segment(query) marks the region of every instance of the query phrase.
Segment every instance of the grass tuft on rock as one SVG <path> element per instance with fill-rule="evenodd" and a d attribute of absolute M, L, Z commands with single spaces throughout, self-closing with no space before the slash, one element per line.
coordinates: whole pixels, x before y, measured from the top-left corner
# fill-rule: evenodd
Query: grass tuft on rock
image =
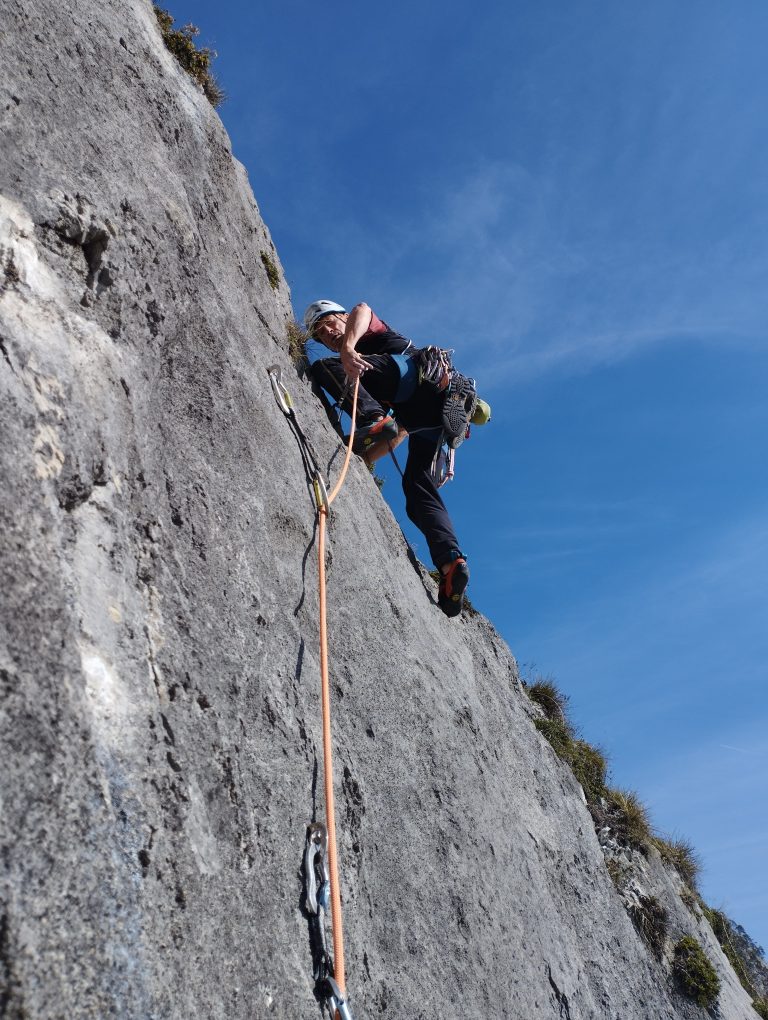
<path fill-rule="evenodd" d="M 624 887 L 626 875 L 626 869 L 616 858 L 606 858 L 605 863 L 609 876 L 618 892 L 621 893 Z"/>
<path fill-rule="evenodd" d="M 576 738 L 570 724 L 565 720 L 549 718 L 534 720 L 535 726 L 546 738 L 558 756 L 568 764 L 584 790 L 588 804 L 596 801 L 604 794 L 607 769 L 607 763 L 603 753 L 586 742 Z"/>
<path fill-rule="evenodd" d="M 367 465 L 371 475 L 380 492 L 381 492 L 384 486 L 386 479 L 383 477 L 377 474 L 376 468 L 376 464 L 375 463 Z"/>
<path fill-rule="evenodd" d="M 538 718 L 533 721 L 537 729 L 543 734 L 560 758 L 569 761 L 571 745 L 574 741 L 573 731 L 568 723 L 560 720 L 547 718 L 543 719 Z"/>
<path fill-rule="evenodd" d="M 661 961 L 668 931 L 668 912 L 656 897 L 640 895 L 636 904 L 629 908 L 630 917 L 635 927 L 656 958 Z"/>
<path fill-rule="evenodd" d="M 697 920 L 701 917 L 700 908 L 701 904 L 698 895 L 687 886 L 684 886 L 680 893 L 681 900 L 686 907 L 694 916 Z"/>
<path fill-rule="evenodd" d="M 526 690 L 529 698 L 540 706 L 548 719 L 558 721 L 568 726 L 566 714 L 568 698 L 556 685 L 550 678 L 538 678 L 535 682 L 527 686 Z"/>
<path fill-rule="evenodd" d="M 305 349 L 306 342 L 310 339 L 310 335 L 302 325 L 295 320 L 291 320 L 287 323 L 286 332 L 286 337 L 288 345 L 288 352 L 290 357 L 294 364 L 298 368 L 306 367 L 307 363 L 306 348 Z"/>
<path fill-rule="evenodd" d="M 735 935 L 732 923 L 723 913 L 706 907 L 696 888 L 702 864 L 695 850 L 685 839 L 673 839 L 653 832 L 646 807 L 635 792 L 609 787 L 607 783 L 607 761 L 602 751 L 579 738 L 567 714 L 568 699 L 551 679 L 538 677 L 535 682 L 524 685 L 528 697 L 543 711 L 543 717 L 534 718 L 534 725 L 548 741 L 557 755 L 568 764 L 582 787 L 595 827 L 603 844 L 604 836 L 611 837 L 619 844 L 647 855 L 651 846 L 656 848 L 665 864 L 676 871 L 684 883 L 680 898 L 698 919 L 700 909 L 707 918 L 728 960 L 749 995 L 758 1014 L 768 1020 L 768 999 L 761 997 L 750 979 L 750 947 L 762 958 L 762 952 L 737 925 L 740 936 Z M 708 1005 L 716 999 L 720 989 L 717 975 L 695 939 L 683 938 L 675 947 L 674 971 L 679 985 L 700 1005 Z M 636 903 L 625 903 L 634 925 L 655 956 L 662 960 L 668 927 L 668 912 L 655 897 L 635 892 Z M 626 876 L 625 865 L 606 853 L 606 867 L 617 890 L 623 895 Z"/>
<path fill-rule="evenodd" d="M 678 986 L 683 993 L 701 1007 L 709 1007 L 716 1001 L 720 990 L 720 982 L 714 968 L 706 956 L 699 942 L 691 936 L 685 936 L 676 943 L 674 948 L 673 973 Z"/>
<path fill-rule="evenodd" d="M 534 719 L 535 726 L 546 738 L 560 758 L 567 762 L 583 789 L 588 803 L 597 802 L 606 792 L 607 763 L 604 754 L 598 749 L 577 737 L 576 732 L 566 714 L 568 700 L 551 679 L 540 678 L 526 687 L 527 696 L 543 710 L 545 719 Z"/>
<path fill-rule="evenodd" d="M 280 273 L 275 262 L 270 253 L 262 250 L 259 254 L 269 282 L 274 291 L 278 288 L 280 281 Z"/>
<path fill-rule="evenodd" d="M 596 801 L 602 794 L 605 789 L 607 773 L 607 761 L 602 751 L 582 740 L 577 739 L 572 742 L 570 766 L 583 789 L 588 802 Z"/>
<path fill-rule="evenodd" d="M 615 833 L 619 841 L 642 851 L 646 851 L 652 839 L 651 828 L 646 809 L 635 792 L 621 789 L 609 789 L 606 793 L 607 817 L 608 823 Z"/>
<path fill-rule="evenodd" d="M 199 30 L 195 25 L 189 24 L 178 29 L 174 29 L 174 19 L 172 15 L 157 5 L 153 5 L 156 16 L 166 48 L 171 52 L 188 75 L 201 87 L 206 97 L 214 108 L 218 107 L 223 101 L 225 97 L 211 70 L 211 65 L 217 54 L 208 48 L 198 48 L 194 40 L 199 34 Z"/>
<path fill-rule="evenodd" d="M 693 891 L 697 891 L 697 884 L 701 869 L 701 862 L 693 846 L 687 841 L 683 839 L 669 839 L 655 834 L 651 841 L 658 851 L 665 862 L 675 869 L 687 886 Z"/>
<path fill-rule="evenodd" d="M 760 997 L 752 1001 L 752 1007 L 759 1016 L 764 1020 L 768 1020 L 768 998 Z"/>
<path fill-rule="evenodd" d="M 756 997 L 757 991 L 750 978 L 745 961 L 737 946 L 731 922 L 723 912 L 709 907 L 702 902 L 701 907 L 703 913 L 709 922 L 715 936 L 744 989 L 748 992 L 750 996 Z M 759 997 L 754 1000 L 760 1002 Z"/>

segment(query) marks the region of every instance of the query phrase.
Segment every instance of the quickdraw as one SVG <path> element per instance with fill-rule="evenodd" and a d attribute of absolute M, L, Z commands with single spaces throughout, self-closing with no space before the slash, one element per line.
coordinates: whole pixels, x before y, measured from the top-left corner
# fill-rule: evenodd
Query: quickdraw
<path fill-rule="evenodd" d="M 418 369 L 418 383 L 421 384 L 426 382 L 440 392 L 444 391 L 448 386 L 452 370 L 452 351 L 435 346 L 430 345 L 416 352 L 415 358 Z"/>
<path fill-rule="evenodd" d="M 323 971 L 319 994 L 330 1010 L 332 1020 L 352 1020 L 346 997 L 342 917 L 335 826 L 327 621 L 325 554 L 326 525 L 331 505 L 342 487 L 350 462 L 354 437 L 359 381 L 354 384 L 351 418 L 353 424 L 341 473 L 332 491 L 328 495 L 322 474 L 307 439 L 298 423 L 289 394 L 282 382 L 280 366 L 274 365 L 267 369 L 276 401 L 292 427 L 301 451 L 307 478 L 314 491 L 318 520 L 318 566 L 321 702 L 323 739 L 323 760 L 326 827 L 314 825 L 308 832 L 304 862 L 307 881 L 312 874 L 314 883 L 310 890 L 321 930 L 318 934 L 323 947 L 322 964 L 318 953 L 318 967 Z M 333 956 L 329 955 L 325 946 L 325 931 L 320 909 L 325 913 L 328 900 L 330 904 Z M 328 856 L 328 869 L 324 865 L 326 849 Z M 322 864 L 318 876 L 318 859 Z"/>
<path fill-rule="evenodd" d="M 330 509 L 326 484 L 313 452 L 297 420 L 290 395 L 282 382 L 282 371 L 280 365 L 272 365 L 267 370 L 277 404 L 289 422 L 296 438 L 301 452 L 308 483 L 314 496 L 317 509 L 324 507 L 326 512 Z"/>
<path fill-rule="evenodd" d="M 309 918 L 311 952 L 313 960 L 313 974 L 315 981 L 315 992 L 323 1008 L 328 1010 L 331 1020 L 352 1020 L 352 1016 L 345 998 L 333 977 L 333 960 L 328 950 L 325 926 L 325 919 L 330 903 L 330 879 L 326 861 L 327 837 L 325 827 L 320 823 L 313 823 L 308 826 L 304 859 L 305 905 Z"/>
<path fill-rule="evenodd" d="M 441 441 L 436 450 L 431 467 L 431 474 L 437 488 L 441 488 L 445 483 L 452 480 L 455 474 L 455 450 Z"/>

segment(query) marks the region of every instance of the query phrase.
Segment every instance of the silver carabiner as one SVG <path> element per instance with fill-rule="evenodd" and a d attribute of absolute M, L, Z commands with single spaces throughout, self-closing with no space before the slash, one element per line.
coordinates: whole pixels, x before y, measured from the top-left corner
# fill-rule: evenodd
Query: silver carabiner
<path fill-rule="evenodd" d="M 326 979 L 331 989 L 332 993 L 328 998 L 328 1002 L 333 1020 L 349 1020 L 353 1020 L 351 1012 L 337 984 L 333 978 L 330 977 Z"/>
<path fill-rule="evenodd" d="M 325 908 L 327 900 L 327 887 L 329 883 L 329 874 L 326 861 L 327 843 L 327 833 L 324 825 L 320 823 L 311 823 L 307 831 L 307 840 L 304 857 L 304 867 L 307 886 L 306 891 L 307 909 L 312 913 L 318 915 L 320 907 Z M 322 883 L 318 892 L 318 877 Z M 319 860 L 319 875 L 316 869 Z"/>
<path fill-rule="evenodd" d="M 290 415 L 293 409 L 290 395 L 281 380 L 282 371 L 279 365 L 269 366 L 267 370 L 270 379 L 274 395 L 279 407 L 285 415 Z"/>

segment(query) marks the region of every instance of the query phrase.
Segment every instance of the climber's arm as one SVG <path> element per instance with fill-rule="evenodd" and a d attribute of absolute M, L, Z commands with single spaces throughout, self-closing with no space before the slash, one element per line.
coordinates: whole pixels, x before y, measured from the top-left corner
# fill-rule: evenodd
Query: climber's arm
<path fill-rule="evenodd" d="M 348 316 L 340 353 L 341 360 L 348 378 L 353 381 L 358 378 L 368 367 L 362 356 L 356 352 L 356 345 L 362 336 L 369 330 L 372 319 L 372 309 L 362 301 L 352 309 Z"/>

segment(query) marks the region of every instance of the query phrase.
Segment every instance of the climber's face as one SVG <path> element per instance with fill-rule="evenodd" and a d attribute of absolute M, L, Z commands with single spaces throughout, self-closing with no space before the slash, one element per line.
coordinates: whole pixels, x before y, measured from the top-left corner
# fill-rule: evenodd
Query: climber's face
<path fill-rule="evenodd" d="M 332 350 L 338 352 L 341 348 L 341 344 L 346 325 L 347 313 L 333 313 L 323 317 L 314 328 L 313 337 Z"/>

